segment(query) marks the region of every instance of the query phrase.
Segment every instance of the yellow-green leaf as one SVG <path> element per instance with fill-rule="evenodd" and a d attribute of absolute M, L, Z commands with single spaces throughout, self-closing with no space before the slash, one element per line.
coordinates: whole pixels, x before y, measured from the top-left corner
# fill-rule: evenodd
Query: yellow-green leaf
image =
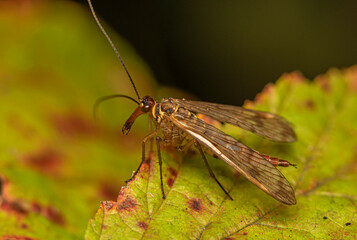
<path fill-rule="evenodd" d="M 274 112 L 283 116 L 293 123 L 299 140 L 291 144 L 273 143 L 231 126 L 222 126 L 223 130 L 236 137 L 255 150 L 287 160 L 298 165 L 297 169 L 289 167 L 281 170 L 296 191 L 297 205 L 287 206 L 276 201 L 241 176 L 235 176 L 229 168 L 221 160 L 210 157 L 209 161 L 217 177 L 235 200 L 229 200 L 210 176 L 199 154 L 192 153 L 186 156 L 174 151 L 163 151 L 163 168 L 166 199 L 162 199 L 156 154 L 151 154 L 135 179 L 122 189 L 116 201 L 103 201 L 94 219 L 89 222 L 85 239 L 239 239 L 243 238 L 256 239 L 343 239 L 356 239 L 356 210 L 357 190 L 355 186 L 357 179 L 357 110 L 357 66 L 342 71 L 334 69 L 310 82 L 298 73 L 284 74 L 275 85 L 270 84 L 259 94 L 254 102 L 247 102 L 246 106 L 256 109 Z"/>

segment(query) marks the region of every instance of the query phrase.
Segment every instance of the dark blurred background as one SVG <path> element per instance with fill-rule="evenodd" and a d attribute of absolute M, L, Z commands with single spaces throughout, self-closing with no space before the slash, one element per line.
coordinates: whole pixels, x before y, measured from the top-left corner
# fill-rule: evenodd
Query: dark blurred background
<path fill-rule="evenodd" d="M 212 1 L 180 1 L 92 0 L 97 14 L 131 43 L 151 67 L 157 79 L 161 84 L 178 87 L 197 96 L 202 100 L 241 105 L 245 99 L 252 99 L 269 82 L 274 82 L 282 73 L 297 70 L 301 71 L 307 78 L 311 79 L 333 67 L 346 67 L 357 63 L 357 33 L 356 29 L 357 19 L 357 1 L 348 0 L 336 1 L 266 1 L 234 1 L 228 0 Z M 85 0 L 77 0 L 85 5 Z"/>

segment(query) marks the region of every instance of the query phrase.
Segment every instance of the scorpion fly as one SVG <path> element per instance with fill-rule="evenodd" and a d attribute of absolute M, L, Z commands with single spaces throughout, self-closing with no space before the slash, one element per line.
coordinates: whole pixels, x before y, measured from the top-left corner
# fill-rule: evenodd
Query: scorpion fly
<path fill-rule="evenodd" d="M 289 122 L 276 114 L 247 109 L 241 107 L 196 101 L 189 101 L 184 99 L 164 98 L 158 103 L 151 96 L 140 97 L 135 85 L 119 53 L 95 14 L 91 0 L 87 0 L 93 16 L 97 24 L 114 50 L 122 65 L 132 85 L 138 100 L 128 96 L 117 94 L 103 97 L 97 100 L 94 106 L 94 112 L 99 104 L 106 100 L 119 97 L 127 98 L 137 103 L 137 107 L 122 128 L 123 134 L 128 134 L 134 122 L 140 115 L 147 114 L 154 123 L 156 128 L 142 140 L 142 160 L 137 170 L 127 182 L 131 181 L 136 175 L 145 159 L 145 143 L 156 138 L 157 153 L 160 169 L 161 189 L 164 200 L 166 195 L 163 188 L 162 169 L 162 162 L 160 150 L 160 144 L 173 146 L 180 150 L 185 150 L 195 145 L 202 157 L 211 177 L 215 180 L 226 195 L 233 200 L 215 176 L 205 156 L 204 149 L 208 151 L 218 158 L 224 161 L 266 193 L 282 203 L 290 205 L 296 204 L 295 194 L 293 189 L 287 180 L 275 166 L 287 167 L 293 165 L 287 161 L 265 155 L 251 149 L 215 127 L 198 118 L 195 114 L 202 114 L 218 121 L 234 125 L 275 142 L 294 142 L 297 138 Z"/>

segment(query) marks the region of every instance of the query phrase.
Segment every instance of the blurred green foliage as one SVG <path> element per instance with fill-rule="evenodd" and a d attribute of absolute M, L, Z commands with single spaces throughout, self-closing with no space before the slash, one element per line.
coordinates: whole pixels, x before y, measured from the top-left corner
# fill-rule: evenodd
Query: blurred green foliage
<path fill-rule="evenodd" d="M 88 10 L 74 3 L 59 1 L 1 1 L 0 6 L 0 95 L 0 174 L 2 181 L 2 191 L 0 215 L 0 237 L 14 235 L 32 237 L 36 239 L 82 239 L 89 218 L 94 214 L 100 200 L 107 199 L 115 199 L 121 187 L 140 161 L 141 140 L 147 130 L 147 119 L 143 118 L 137 121 L 131 134 L 124 138 L 120 131 L 121 126 L 136 106 L 132 102 L 125 100 L 116 100 L 104 104 L 99 112 L 99 122 L 94 121 L 92 115 L 93 104 L 98 97 L 111 93 L 134 94 L 131 86 L 115 55 L 95 24 Z M 136 82 L 140 91 L 155 95 L 153 90 L 156 86 L 147 67 L 124 40 L 112 35 L 119 42 L 128 67 Z"/>

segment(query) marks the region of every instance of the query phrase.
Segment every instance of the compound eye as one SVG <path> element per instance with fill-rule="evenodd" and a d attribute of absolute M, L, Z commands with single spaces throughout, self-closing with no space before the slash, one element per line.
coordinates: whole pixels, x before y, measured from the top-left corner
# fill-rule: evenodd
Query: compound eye
<path fill-rule="evenodd" d="M 142 106 L 142 111 L 145 112 L 146 112 L 150 111 L 151 107 L 151 105 L 149 104 L 144 104 L 143 108 Z"/>
<path fill-rule="evenodd" d="M 147 96 L 143 98 L 140 103 L 140 107 L 142 112 L 146 113 L 150 111 L 155 104 L 155 102 L 151 97 Z"/>

